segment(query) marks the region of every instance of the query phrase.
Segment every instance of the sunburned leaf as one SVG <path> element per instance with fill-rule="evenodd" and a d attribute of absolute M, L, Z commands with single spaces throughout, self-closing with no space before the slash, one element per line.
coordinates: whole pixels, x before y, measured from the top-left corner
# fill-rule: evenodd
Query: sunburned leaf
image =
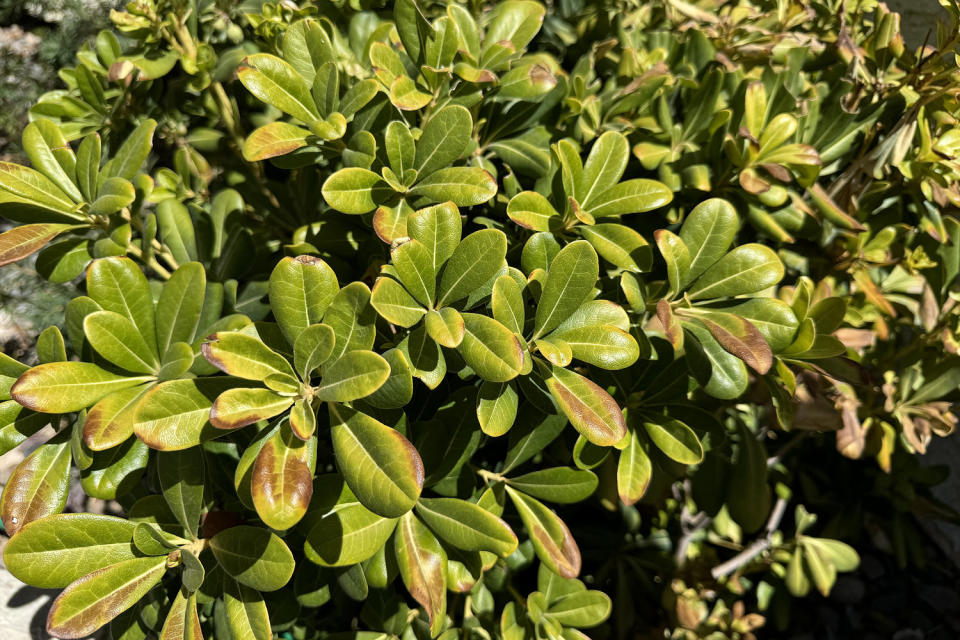
<path fill-rule="evenodd" d="M 554 366 L 550 377 L 545 382 L 552 396 L 573 426 L 591 442 L 599 446 L 610 446 L 620 441 L 626 433 L 626 426 L 623 414 L 616 402 L 606 391 L 591 381 L 572 371 Z"/>
<path fill-rule="evenodd" d="M 431 635 L 438 635 L 444 620 L 446 609 L 446 573 L 447 555 L 433 534 L 411 513 L 407 513 L 400 521 L 394 536 L 396 556 L 400 574 L 404 584 L 414 599 L 423 606 L 430 620 Z"/>
<path fill-rule="evenodd" d="M 161 556 L 129 559 L 94 571 L 70 584 L 52 603 L 47 620 L 47 632 L 62 638 L 85 638 L 135 604 L 160 581 L 166 570 L 166 558 Z"/>
<path fill-rule="evenodd" d="M 523 521 L 539 559 L 556 573 L 564 577 L 573 578 L 579 574 L 581 566 L 580 551 L 567 526 L 555 513 L 538 501 L 514 489 L 508 485 L 506 491 Z"/>

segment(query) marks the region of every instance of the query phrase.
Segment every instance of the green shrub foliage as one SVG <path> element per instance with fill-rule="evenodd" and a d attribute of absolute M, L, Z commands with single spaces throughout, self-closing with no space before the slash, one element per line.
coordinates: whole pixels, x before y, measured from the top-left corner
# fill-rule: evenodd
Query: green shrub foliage
<path fill-rule="evenodd" d="M 83 292 L 37 340 L 35 367 L 0 355 L 0 454 L 42 431 L 49 436 L 16 467 L 0 498 L 9 572 L 29 585 L 64 589 L 51 606 L 47 629 L 59 638 L 83 638 L 106 624 L 115 639 L 428 638 L 540 639 L 627 638 L 653 628 L 672 638 L 748 638 L 772 616 L 788 625 L 790 598 L 830 592 L 838 574 L 858 567 L 859 523 L 823 498 L 844 455 L 892 506 L 875 518 L 894 532 L 890 551 L 903 558 L 915 538 L 908 497 L 934 481 L 913 460 L 957 422 L 950 405 L 959 385 L 957 289 L 960 260 L 958 8 L 926 48 L 913 50 L 901 39 L 898 16 L 874 1 L 794 0 L 722 3 L 705 0 L 504 1 L 354 0 L 241 2 L 135 0 L 60 75 L 66 87 L 41 97 L 21 142 L 31 166 L 0 162 L 0 214 L 14 224 L 0 236 L 0 265 L 36 254 L 36 269 L 54 284 L 79 279 Z M 75 470 L 85 494 L 109 502 L 108 515 L 63 512 Z"/>

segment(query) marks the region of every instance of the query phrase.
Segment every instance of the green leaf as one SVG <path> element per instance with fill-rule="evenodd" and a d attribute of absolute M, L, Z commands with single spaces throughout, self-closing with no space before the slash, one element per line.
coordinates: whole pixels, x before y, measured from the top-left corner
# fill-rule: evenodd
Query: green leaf
<path fill-rule="evenodd" d="M 691 300 L 719 298 L 754 293 L 767 288 L 779 282 L 784 276 L 784 266 L 774 251 L 767 247 L 757 244 L 747 244 L 735 248 L 710 267 L 691 285 L 688 295 Z"/>
<path fill-rule="evenodd" d="M 475 60 L 479 57 L 480 51 L 480 46 L 479 37 L 480 31 L 470 12 L 462 6 L 452 4 L 447 6 L 447 13 L 456 27 L 460 45 L 460 50 L 466 52 L 471 58 Z"/>
<path fill-rule="evenodd" d="M 313 372 L 329 359 L 333 351 L 334 345 L 336 339 L 332 328 L 325 324 L 313 324 L 304 329 L 294 343 L 294 360 L 296 368 L 301 380 L 307 381 L 311 379 Z"/>
<path fill-rule="evenodd" d="M 44 364 L 32 368 L 22 375 L 11 388 L 11 396 L 21 405 L 35 411 L 47 413 L 68 413 L 89 407 L 102 398 L 116 391 L 137 386 L 152 379 L 148 376 L 125 377 L 111 373 L 94 364 L 73 361 Z"/>
<path fill-rule="evenodd" d="M 205 271 L 202 264 L 194 261 L 180 266 L 164 284 L 157 303 L 155 319 L 158 353 L 165 354 L 172 344 L 178 342 L 193 343 L 200 326 L 207 284 Z"/>
<path fill-rule="evenodd" d="M 688 352 L 694 375 L 708 394 L 721 399 L 733 399 L 743 394 L 748 387 L 749 379 L 746 366 L 743 361 L 727 352 L 707 330 L 692 323 L 683 323 L 684 330 L 693 334 L 700 349 L 689 348 Z"/>
<path fill-rule="evenodd" d="M 626 426 L 622 411 L 615 401 L 605 390 L 586 378 L 572 371 L 554 366 L 551 375 L 546 381 L 546 385 L 555 401 L 576 429 L 592 443 L 598 446 L 612 446 L 621 440 L 626 433 Z"/>
<path fill-rule="evenodd" d="M 375 322 L 376 318 L 375 310 L 370 306 L 371 293 L 368 287 L 360 282 L 353 282 L 344 287 L 334 298 L 324 314 L 324 322 L 333 329 L 336 339 L 330 360 L 337 360 L 352 350 L 372 350 L 376 334 Z"/>
<path fill-rule="evenodd" d="M 218 533 L 209 540 L 209 546 L 216 560 L 226 573 L 242 584 L 258 591 L 275 591 L 287 584 L 293 574 L 295 566 L 293 555 L 283 540 L 270 531 L 260 527 L 242 525 L 226 529 Z"/>
<path fill-rule="evenodd" d="M 151 448 L 166 451 L 185 449 L 206 441 L 224 434 L 209 423 L 210 411 L 215 398 L 227 387 L 235 386 L 236 380 L 209 378 L 175 380 L 164 382 L 154 387 L 147 392 L 136 407 L 134 426 L 134 433 Z"/>
<path fill-rule="evenodd" d="M 180 451 L 162 452 L 157 455 L 157 471 L 161 490 L 167 504 L 179 523 L 193 538 L 197 537 L 204 504 L 204 455 L 201 447 L 194 447 Z"/>
<path fill-rule="evenodd" d="M 51 515 L 30 523 L 21 529 L 5 546 L 3 558 L 7 570 L 19 580 L 39 588 L 61 588 L 94 571 L 136 557 L 132 541 L 135 523 L 112 516 L 80 513 Z"/>
<path fill-rule="evenodd" d="M 115 214 L 134 202 L 136 197 L 136 192 L 132 183 L 127 179 L 115 177 L 105 179 L 99 188 L 97 197 L 89 208 L 90 215 L 107 216 Z"/>
<path fill-rule="evenodd" d="M 390 167 L 397 176 L 403 176 L 406 170 L 414 167 L 414 160 L 416 151 L 415 140 L 407 125 L 400 121 L 392 121 L 387 126 L 385 131 L 384 142 L 388 160 Z"/>
<path fill-rule="evenodd" d="M 464 238 L 452 253 L 441 276 L 437 306 L 449 305 L 467 297 L 489 281 L 501 268 L 506 255 L 507 243 L 505 233 L 494 229 L 485 229 L 471 234 Z"/>
<path fill-rule="evenodd" d="M 321 187 L 321 193 L 329 206 L 343 213 L 352 214 L 362 214 L 374 210 L 382 196 L 386 196 L 392 191 L 378 174 L 360 167 L 352 167 L 342 169 L 330 175 Z"/>
<path fill-rule="evenodd" d="M 159 367 L 159 361 L 137 329 L 128 318 L 112 311 L 99 311 L 87 315 L 84 320 L 84 333 L 89 344 L 102 356 L 113 364 L 128 371 L 145 374 L 155 373 Z"/>
<path fill-rule="evenodd" d="M 260 593 L 234 580 L 224 580 L 224 592 L 223 597 L 227 619 L 227 625 L 233 638 L 248 638 L 252 640 L 269 640 L 273 637 L 267 607 Z"/>
<path fill-rule="evenodd" d="M 516 536 L 507 524 L 503 520 L 474 503 L 454 498 L 421 498 L 416 507 L 416 512 L 433 532 L 445 542 L 458 548 L 469 551 L 489 551 L 505 558 L 517 548 L 518 541 Z"/>
<path fill-rule="evenodd" d="M 514 488 L 536 498 L 560 504 L 576 503 L 587 499 L 595 490 L 598 484 L 598 480 L 595 474 L 590 471 L 565 467 L 555 467 L 535 471 L 506 480 Z"/>
<path fill-rule="evenodd" d="M 491 306 L 494 318 L 514 333 L 522 335 L 524 331 L 525 319 L 525 308 L 523 298 L 523 291 L 520 285 L 509 275 L 502 275 L 495 281 L 491 295 Z"/>
<path fill-rule="evenodd" d="M 311 132 L 300 127 L 282 122 L 273 122 L 256 129 L 244 140 L 242 151 L 244 159 L 250 162 L 256 162 L 289 154 L 307 145 L 307 138 L 311 136 Z"/>
<path fill-rule="evenodd" d="M 567 526 L 554 512 L 532 497 L 527 496 L 507 485 L 505 489 L 526 528 L 538 557 L 554 572 L 563 577 L 572 578 L 579 574 L 581 566 L 580 551 Z"/>
<path fill-rule="evenodd" d="M 177 200 L 169 199 L 160 203 L 157 207 L 157 220 L 162 240 L 168 248 L 176 261 L 183 263 L 198 260 L 196 237 L 193 219 L 188 208 Z"/>
<path fill-rule="evenodd" d="M 617 327 L 609 325 L 593 325 L 554 331 L 547 338 L 552 341 L 561 341 L 570 347 L 573 357 L 603 369 L 612 370 L 624 369 L 636 362 L 640 355 L 639 346 L 634 338 L 627 332 Z"/>
<path fill-rule="evenodd" d="M 276 530 L 287 530 L 300 521 L 306 513 L 313 491 L 313 475 L 316 464 L 316 438 L 311 438 L 305 442 L 297 438 L 288 424 L 282 422 L 266 440 L 256 456 L 251 472 L 251 493 L 253 505 L 264 523 Z"/>
<path fill-rule="evenodd" d="M 372 556 L 385 544 L 396 527 L 397 519 L 385 518 L 371 512 L 359 502 L 349 502 L 344 504 L 339 504 L 321 517 L 311 528 L 307 535 L 304 548 L 307 558 L 322 566 L 347 566 L 362 562 Z"/>
<path fill-rule="evenodd" d="M 127 180 L 133 180 L 148 157 L 152 148 L 153 135 L 158 123 L 151 119 L 146 119 L 130 134 L 110 161 L 103 168 L 104 173 L 103 177 L 117 177 Z"/>
<path fill-rule="evenodd" d="M 296 379 L 294 370 L 286 359 L 272 350 L 259 339 L 245 333 L 235 332 L 220 332 L 209 337 L 202 345 L 203 354 L 209 362 L 227 374 L 251 380 L 264 380 L 269 376 L 278 374 Z"/>
<path fill-rule="evenodd" d="M 654 234 L 656 244 L 666 264 L 669 285 L 668 296 L 674 296 L 681 292 L 686 282 L 687 282 L 692 260 L 688 249 L 681 238 L 666 229 L 658 229 Z"/>
<path fill-rule="evenodd" d="M 517 64 L 501 76 L 498 87 L 497 98 L 533 102 L 544 98 L 558 83 L 557 77 L 548 65 L 540 62 L 525 64 Z"/>
<path fill-rule="evenodd" d="M 363 505 L 378 515 L 389 518 L 397 517 L 409 511 L 418 499 L 424 483 L 424 468 L 419 454 L 412 444 L 399 432 L 362 413 L 343 406 L 329 404 L 332 440 L 338 468 L 348 485 Z"/>
<path fill-rule="evenodd" d="M 38 171 L 19 165 L 7 162 L 0 162 L 0 190 L 12 196 L 9 202 L 16 202 L 50 211 L 71 214 L 77 205 L 55 183 Z"/>
<path fill-rule="evenodd" d="M 736 211 L 730 203 L 718 198 L 713 198 L 700 203 L 689 213 L 680 231 L 680 237 L 690 253 L 690 267 L 683 284 L 688 284 L 693 281 L 725 255 L 733 241 L 739 226 L 739 222 Z"/>
<path fill-rule="evenodd" d="M 154 305 L 147 279 L 137 265 L 130 259 L 123 257 L 110 257 L 94 261 L 88 270 L 86 283 L 88 295 L 99 304 L 103 310 L 115 312 L 129 319 L 137 329 L 155 357 L 159 357 L 156 340 Z"/>
<path fill-rule="evenodd" d="M 200 622 L 197 610 L 196 594 L 185 595 L 184 590 L 179 590 L 168 612 L 158 640 L 203 640 L 204 636 L 200 626 Z"/>
<path fill-rule="evenodd" d="M 629 440 L 626 447 L 621 451 L 617 469 L 617 487 L 621 502 L 626 505 L 632 505 L 639 501 L 645 494 L 650 483 L 652 475 L 652 465 L 649 455 L 637 433 L 631 429 L 629 433 Z"/>
<path fill-rule="evenodd" d="M 541 28 L 545 14 L 545 8 L 540 3 L 530 0 L 520 0 L 497 5 L 492 13 L 492 19 L 488 27 L 484 40 L 484 54 L 488 52 L 494 43 L 509 41 L 515 51 L 520 51 L 531 41 Z"/>
<path fill-rule="evenodd" d="M 598 590 L 589 590 L 565 595 L 550 603 L 546 613 L 549 618 L 565 627 L 571 627 L 579 629 L 597 626 L 608 618 L 612 609 L 612 601 L 606 593 Z"/>
<path fill-rule="evenodd" d="M 134 437 L 119 446 L 94 454 L 89 465 L 81 474 L 81 486 L 87 495 L 102 500 L 111 500 L 130 494 L 139 483 L 146 469 L 149 456 L 149 449 L 145 444 Z"/>
<path fill-rule="evenodd" d="M 320 323 L 327 308 L 340 290 L 336 275 L 326 262 L 313 256 L 303 255 L 294 258 L 285 257 L 276 266 L 270 276 L 269 287 L 270 306 L 289 344 L 294 344 L 300 333 L 309 326 Z"/>
<path fill-rule="evenodd" d="M 38 251 L 59 235 L 72 227 L 65 224 L 39 223 L 18 226 L 0 234 L 0 267 L 20 260 Z"/>
<path fill-rule="evenodd" d="M 313 83 L 315 70 L 328 61 L 334 58 L 334 49 L 329 37 L 326 32 L 317 20 L 307 18 L 294 23 L 283 33 L 282 50 L 282 56 L 307 83 Z"/>
<path fill-rule="evenodd" d="M 407 234 L 412 239 L 417 241 L 426 248 L 431 258 L 431 265 L 434 273 L 439 273 L 440 268 L 452 255 L 460 242 L 462 229 L 459 211 L 453 203 L 449 202 L 425 208 L 410 213 L 406 222 Z"/>
<path fill-rule="evenodd" d="M 462 314 L 464 325 L 464 335 L 458 349 L 465 362 L 482 379 L 492 382 L 505 382 L 516 377 L 522 370 L 525 356 L 521 343 L 515 334 L 495 320 L 483 315 L 471 313 Z"/>
<path fill-rule="evenodd" d="M 65 506 L 70 484 L 70 468 L 71 454 L 69 442 L 58 436 L 57 442 L 49 442 L 41 445 L 17 465 L 6 482 L 0 500 L 0 513 L 6 533 L 12 536 L 29 523 L 49 515 L 62 512 Z"/>
<path fill-rule="evenodd" d="M 416 83 L 408 76 L 403 74 L 395 77 L 391 83 L 389 93 L 390 100 L 393 105 L 399 109 L 405 111 L 413 111 L 418 110 L 426 106 L 432 98 L 430 94 L 420 90 Z"/>
<path fill-rule="evenodd" d="M 797 332 L 799 325 L 796 315 L 788 304 L 776 298 L 754 298 L 733 306 L 723 309 L 748 321 L 757 328 L 774 353 L 779 353 L 791 345 Z"/>
<path fill-rule="evenodd" d="M 446 610 L 446 573 L 447 555 L 434 535 L 412 513 L 408 513 L 400 520 L 394 537 L 396 558 L 402 580 L 412 597 L 424 607 L 430 621 L 430 636 L 438 636 L 444 622 Z"/>
<path fill-rule="evenodd" d="M 425 319 L 425 327 L 429 335 L 437 342 L 446 348 L 455 348 L 459 346 L 463 339 L 465 332 L 465 323 L 460 313 L 451 307 L 443 307 L 439 311 L 433 310 L 428 313 Z"/>
<path fill-rule="evenodd" d="M 390 374 L 386 381 L 373 393 L 365 397 L 364 401 L 372 406 L 383 409 L 391 409 L 403 407 L 410 402 L 413 394 L 413 384 L 412 369 L 407 357 L 401 349 L 394 348 L 384 352 L 383 357 L 390 365 Z"/>
<path fill-rule="evenodd" d="M 590 298 L 599 274 L 599 264 L 596 252 L 587 241 L 575 241 L 562 249 L 551 262 L 536 311 L 534 334 L 534 338 L 542 336 L 555 328 L 574 312 L 581 304 Z"/>
<path fill-rule="evenodd" d="M 507 207 L 507 213 L 511 220 L 522 227 L 536 231 L 549 232 L 558 231 L 563 221 L 561 215 L 543 195 L 533 191 L 524 191 L 511 198 Z"/>
<path fill-rule="evenodd" d="M 380 276 L 374 285 L 371 295 L 371 304 L 382 317 L 392 324 L 404 327 L 410 327 L 416 324 L 424 315 L 426 311 L 407 291 L 401 284 L 389 276 Z"/>
<path fill-rule="evenodd" d="M 825 561 L 832 565 L 839 572 L 846 572 L 855 570 L 859 565 L 860 559 L 856 549 L 841 541 L 837 540 L 804 536 L 801 543 L 806 547 L 815 548 Z"/>
<path fill-rule="evenodd" d="M 585 210 L 589 210 L 592 204 L 597 201 L 602 193 L 615 185 L 623 174 L 629 157 L 629 145 L 624 135 L 618 132 L 607 131 L 596 140 L 584 165 L 582 173 L 576 182 L 572 194 Z"/>
<path fill-rule="evenodd" d="M 42 118 L 29 123 L 22 132 L 22 145 L 33 167 L 40 171 L 76 202 L 83 202 L 83 197 L 74 181 L 76 158 L 67 140 L 53 121 Z"/>
<path fill-rule="evenodd" d="M 652 268 L 653 260 L 652 249 L 645 239 L 637 232 L 630 228 L 622 225 L 610 223 L 604 223 L 591 226 L 579 226 L 579 232 L 593 247 L 600 256 L 612 264 L 619 268 L 635 272 L 646 272 Z"/>
<path fill-rule="evenodd" d="M 439 170 L 451 166 L 464 152 L 471 139 L 473 124 L 471 114 L 465 107 L 458 105 L 448 105 L 433 113 L 423 127 L 423 131 L 416 145 L 416 156 L 414 166 L 421 176 L 429 176 Z"/>
<path fill-rule="evenodd" d="M 60 283 L 69 282 L 81 274 L 90 262 L 93 245 L 86 237 L 69 237 L 42 249 L 37 257 L 36 269 L 44 279 L 54 283 Z"/>
<path fill-rule="evenodd" d="M 511 382 L 492 382 L 484 381 L 479 388 L 477 402 L 477 417 L 482 430 L 486 434 L 493 437 L 501 436 L 508 432 L 516 420 L 519 403 L 519 397 L 515 384 Z"/>
<path fill-rule="evenodd" d="M 309 84 L 296 71 L 291 65 L 281 59 L 269 54 L 255 54 L 246 57 L 237 71 L 237 75 L 243 85 L 261 101 L 272 105 L 291 116 L 306 123 L 321 119 L 312 96 Z"/>
<path fill-rule="evenodd" d="M 59 637 L 70 638 L 82 638 L 90 635 L 118 615 L 131 607 L 147 594 L 161 579 L 166 571 L 166 558 L 162 556 L 128 559 L 92 572 L 69 585 L 52 603 L 47 620 L 47 631 Z"/>
<path fill-rule="evenodd" d="M 91 201 L 95 198 L 98 181 L 101 157 L 101 139 L 99 133 L 93 133 L 85 136 L 78 148 L 76 163 L 76 180 L 85 201 Z"/>
<path fill-rule="evenodd" d="M 449 201 L 459 207 L 479 205 L 492 199 L 497 194 L 497 182 L 490 173 L 483 169 L 476 167 L 449 167 L 438 170 L 419 180 L 409 192 L 410 196 L 422 196 L 432 202 L 442 202 Z"/>
<path fill-rule="evenodd" d="M 739 445 L 731 468 L 736 469 L 736 473 L 730 474 L 726 492 L 727 498 L 727 507 L 733 520 L 743 528 L 745 532 L 752 533 L 760 529 L 766 520 L 771 508 L 771 493 L 767 481 L 768 470 L 766 449 L 751 431 L 741 424 L 738 429 L 739 435 Z"/>
<path fill-rule="evenodd" d="M 315 396 L 318 400 L 334 402 L 348 402 L 365 397 L 376 391 L 386 381 L 390 374 L 390 366 L 384 358 L 371 351 L 348 351 L 343 357 L 324 367 L 320 384 L 315 387 Z"/>
<path fill-rule="evenodd" d="M 316 68 L 312 85 L 311 93 L 321 117 L 326 118 L 338 110 L 340 90 L 339 72 L 335 63 L 328 60 Z"/>
<path fill-rule="evenodd" d="M 136 524 L 133 533 L 133 543 L 137 550 L 142 554 L 155 556 L 162 555 L 168 555 L 170 551 L 176 548 L 178 543 L 182 544 L 187 541 L 164 532 L 157 526 L 152 523 L 146 522 L 140 522 Z"/>
<path fill-rule="evenodd" d="M 445 358 L 441 349 L 427 334 L 425 328 L 421 327 L 410 332 L 408 336 L 401 341 L 399 347 L 406 356 L 411 366 L 413 375 L 422 380 L 428 388 L 435 389 L 443 380 L 447 371 Z"/>
<path fill-rule="evenodd" d="M 647 416 L 643 423 L 645 431 L 657 447 L 669 458 L 681 464 L 699 464 L 703 459 L 704 452 L 701 443 L 691 428 L 678 420 L 666 416 L 660 417 Z"/>
<path fill-rule="evenodd" d="M 0 402 L 0 456 L 8 453 L 39 431 L 51 421 L 49 415 L 31 411 L 23 407 L 13 399 L 5 402 Z"/>
<path fill-rule="evenodd" d="M 433 258 L 427 248 L 416 240 L 411 240 L 396 247 L 391 253 L 391 261 L 396 271 L 396 275 L 409 293 L 424 307 L 432 307 L 435 291 L 437 271 L 433 264 Z"/>

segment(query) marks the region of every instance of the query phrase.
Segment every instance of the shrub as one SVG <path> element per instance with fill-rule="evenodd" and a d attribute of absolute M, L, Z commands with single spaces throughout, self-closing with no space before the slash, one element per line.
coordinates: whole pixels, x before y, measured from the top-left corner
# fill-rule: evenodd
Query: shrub
<path fill-rule="evenodd" d="M 899 16 L 874 2 L 562 2 L 548 9 L 534 0 L 463 4 L 412 0 L 249 3 L 136 0 L 60 74 L 67 87 L 40 97 L 22 139 L 32 167 L 0 162 L 0 213 L 18 225 L 0 235 L 0 265 L 37 253 L 37 270 L 54 284 L 81 278 L 85 293 L 68 302 L 62 323 L 37 337 L 35 367 L 0 356 L 0 453 L 52 425 L 51 436 L 18 465 L 0 497 L 9 572 L 32 586 L 64 589 L 50 608 L 48 631 L 62 638 L 83 637 L 108 623 L 114 638 L 342 638 L 625 638 L 655 631 L 672 638 L 750 638 L 771 616 L 780 628 L 810 624 L 790 615 L 791 599 L 830 591 L 839 573 L 856 569 L 866 523 L 903 563 L 920 560 L 915 510 L 952 512 L 927 495 L 940 473 L 917 464 L 933 436 L 952 432 L 959 377 L 956 291 L 960 260 L 956 6 L 934 45 L 911 51 L 899 36 Z M 74 466 L 86 495 L 111 502 L 110 515 L 63 513 Z"/>

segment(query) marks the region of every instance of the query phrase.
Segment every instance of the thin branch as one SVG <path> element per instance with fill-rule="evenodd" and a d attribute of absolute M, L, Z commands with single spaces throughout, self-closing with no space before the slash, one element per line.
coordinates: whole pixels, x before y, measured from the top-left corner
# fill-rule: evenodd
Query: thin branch
<path fill-rule="evenodd" d="M 764 529 L 764 536 L 756 540 L 733 558 L 713 568 L 710 573 L 714 579 L 724 578 L 737 571 L 772 546 L 772 539 L 786 512 L 788 501 L 783 498 L 778 498 Z"/>

